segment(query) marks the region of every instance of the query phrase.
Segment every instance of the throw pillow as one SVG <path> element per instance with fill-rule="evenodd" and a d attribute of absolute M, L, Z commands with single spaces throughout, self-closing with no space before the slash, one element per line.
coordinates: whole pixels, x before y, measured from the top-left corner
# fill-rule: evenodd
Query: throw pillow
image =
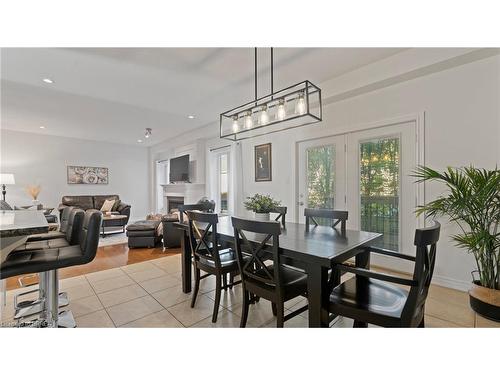
<path fill-rule="evenodd" d="M 102 206 L 100 210 L 102 212 L 107 212 L 112 211 L 113 206 L 115 202 L 115 200 L 105 200 L 105 201 Z"/>
<path fill-rule="evenodd" d="M 118 207 L 121 203 L 121 200 L 118 199 L 114 201 L 114 204 L 111 210 L 112 211 L 118 211 Z"/>
<path fill-rule="evenodd" d="M 162 217 L 162 214 L 149 214 L 146 216 L 146 220 L 150 220 L 161 221 Z"/>

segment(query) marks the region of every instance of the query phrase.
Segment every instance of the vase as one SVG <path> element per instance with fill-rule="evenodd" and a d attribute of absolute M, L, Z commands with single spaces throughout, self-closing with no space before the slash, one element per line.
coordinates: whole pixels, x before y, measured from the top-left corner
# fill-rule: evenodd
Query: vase
<path fill-rule="evenodd" d="M 270 213 L 262 213 L 254 212 L 255 218 L 255 220 L 260 221 L 270 221 Z"/>

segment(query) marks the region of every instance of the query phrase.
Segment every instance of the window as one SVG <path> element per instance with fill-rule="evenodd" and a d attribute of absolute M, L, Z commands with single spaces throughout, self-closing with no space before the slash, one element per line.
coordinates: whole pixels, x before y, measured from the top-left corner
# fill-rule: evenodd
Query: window
<path fill-rule="evenodd" d="M 223 153 L 218 156 L 218 169 L 219 173 L 218 189 L 219 211 L 222 214 L 228 214 L 229 183 L 229 153 Z"/>
<path fill-rule="evenodd" d="M 385 139 L 376 139 L 360 142 L 360 155 L 359 160 L 360 176 L 360 208 L 361 230 L 383 233 L 382 237 L 377 245 L 386 249 L 398 251 L 399 245 L 400 199 L 400 138 L 387 138 Z"/>

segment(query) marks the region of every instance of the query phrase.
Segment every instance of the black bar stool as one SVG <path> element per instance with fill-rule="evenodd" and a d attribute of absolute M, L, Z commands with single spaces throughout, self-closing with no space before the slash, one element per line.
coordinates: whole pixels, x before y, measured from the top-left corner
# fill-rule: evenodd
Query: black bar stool
<path fill-rule="evenodd" d="M 58 297 L 58 270 L 62 268 L 89 263 L 95 258 L 98 246 L 99 238 L 99 232 L 101 225 L 102 217 L 102 213 L 96 210 L 88 210 L 84 216 L 83 223 L 79 239 L 79 244 L 65 247 L 48 249 L 18 251 L 10 254 L 0 268 L 0 275 L 1 279 L 28 273 L 41 273 L 41 278 L 46 287 L 43 291 L 43 307 L 40 319 L 42 323 L 50 327 L 75 327 L 76 324 L 70 311 L 65 311 L 59 314 Z"/>

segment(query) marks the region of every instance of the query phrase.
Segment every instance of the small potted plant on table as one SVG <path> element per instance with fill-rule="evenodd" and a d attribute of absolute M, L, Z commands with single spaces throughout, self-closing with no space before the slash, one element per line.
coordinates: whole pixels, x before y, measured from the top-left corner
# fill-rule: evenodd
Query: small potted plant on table
<path fill-rule="evenodd" d="M 435 181 L 443 183 L 449 191 L 433 201 L 417 208 L 417 214 L 424 213 L 428 216 L 444 215 L 449 217 L 451 221 L 457 223 L 461 230 L 460 234 L 452 236 L 457 245 L 473 254 L 478 268 L 472 272 L 473 276 L 477 274 L 479 279 L 473 279 L 473 284 L 469 292 L 471 308 L 481 315 L 494 320 L 500 321 L 500 170 L 496 169 L 492 170 L 480 169 L 472 167 L 466 168 L 449 168 L 442 173 L 426 167 L 419 167 L 415 174 L 419 182 L 428 181 Z"/>
<path fill-rule="evenodd" d="M 274 199 L 269 195 L 263 195 L 258 193 L 253 196 L 246 198 L 244 205 L 247 210 L 253 211 L 255 215 L 255 219 L 261 221 L 270 221 L 270 213 L 276 210 L 280 206 L 281 202 Z"/>

